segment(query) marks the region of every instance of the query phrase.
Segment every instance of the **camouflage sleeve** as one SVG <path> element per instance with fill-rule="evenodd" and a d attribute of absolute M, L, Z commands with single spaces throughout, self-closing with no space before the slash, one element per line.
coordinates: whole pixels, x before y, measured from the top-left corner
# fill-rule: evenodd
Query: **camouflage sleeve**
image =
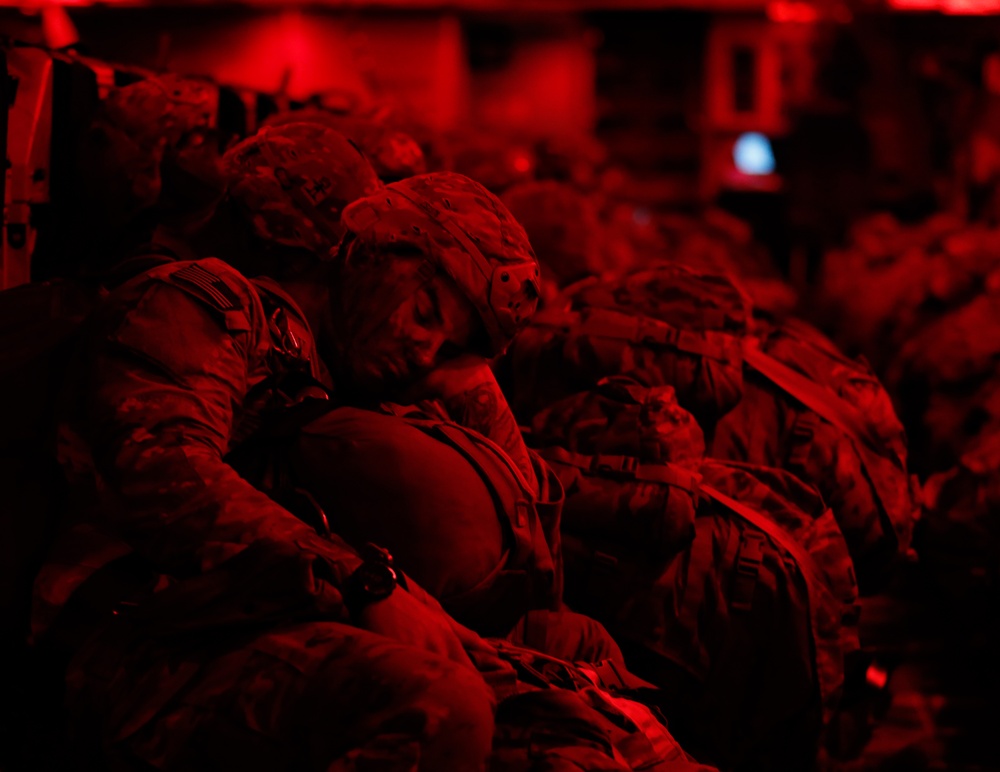
<path fill-rule="evenodd" d="M 137 551 L 171 576 L 182 577 L 207 572 L 252 545 L 275 545 L 276 552 L 314 555 L 313 567 L 322 567 L 315 577 L 329 585 L 324 609 L 339 611 L 340 597 L 335 588 L 361 561 L 343 541 L 323 539 L 309 527 L 238 476 L 224 461 L 235 420 L 243 405 L 254 368 L 259 366 L 266 328 L 259 302 L 248 288 L 239 309 L 222 315 L 198 298 L 164 281 L 151 280 L 132 290 L 126 302 L 118 303 L 97 335 L 82 392 L 80 431 L 91 452 L 101 482 L 116 504 L 107 514 L 113 529 Z"/>

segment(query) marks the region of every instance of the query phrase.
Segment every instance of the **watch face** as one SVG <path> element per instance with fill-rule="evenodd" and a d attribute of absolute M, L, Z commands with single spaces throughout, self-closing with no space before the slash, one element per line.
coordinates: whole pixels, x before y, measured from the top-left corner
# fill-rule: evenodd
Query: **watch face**
<path fill-rule="evenodd" d="M 362 588 L 372 599 L 383 599 L 389 596 L 395 588 L 397 583 L 397 574 L 391 567 L 381 563 L 367 563 L 362 566 L 363 574 Z"/>

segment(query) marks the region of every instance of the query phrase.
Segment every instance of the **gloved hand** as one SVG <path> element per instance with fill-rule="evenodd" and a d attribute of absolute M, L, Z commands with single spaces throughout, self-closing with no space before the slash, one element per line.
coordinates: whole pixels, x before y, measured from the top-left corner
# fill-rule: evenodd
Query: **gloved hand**
<path fill-rule="evenodd" d="M 495 678 L 503 680 L 508 672 L 513 681 L 513 668 L 497 654 L 496 649 L 476 633 L 455 621 L 441 606 L 439 602 L 408 578 L 408 591 L 398 587 L 388 598 L 365 606 L 361 611 L 358 626 L 401 642 L 428 650 L 475 669 L 487 676 L 492 685 Z"/>

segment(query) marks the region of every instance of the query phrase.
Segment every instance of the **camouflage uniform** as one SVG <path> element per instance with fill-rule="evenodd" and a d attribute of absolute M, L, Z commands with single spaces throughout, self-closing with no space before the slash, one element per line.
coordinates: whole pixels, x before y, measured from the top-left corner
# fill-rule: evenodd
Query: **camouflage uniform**
<path fill-rule="evenodd" d="M 255 286 L 219 261 L 209 260 L 158 267 L 122 287 L 101 310 L 87 368 L 74 384 L 74 420 L 64 427 L 62 457 L 75 479 L 79 511 L 88 490 L 103 492 L 87 517 L 83 512 L 58 544 L 37 582 L 36 633 L 53 621 L 56 635 L 86 640 L 73 657 L 67 677 L 72 714 L 80 737 L 99 737 L 107 756 L 166 768 L 219 768 L 216 750 L 231 760 L 236 746 L 268 768 L 324 768 L 337 757 L 346 770 L 362 759 L 394 759 L 392 768 L 406 769 L 442 758 L 443 768 L 478 768 L 490 746 L 492 695 L 476 673 L 429 654 L 350 627 L 337 587 L 361 561 L 343 541 L 324 538 L 239 477 L 223 460 L 233 444 L 249 431 L 275 377 L 297 373 L 319 381 L 323 377 L 306 322 L 276 285 Z M 140 602 L 131 619 L 115 620 L 114 611 L 131 602 Z M 294 758 L 284 740 L 308 738 Z M 323 716 L 323 732 L 308 730 L 308 721 Z"/>
<path fill-rule="evenodd" d="M 60 429 L 59 455 L 73 490 L 68 520 L 36 582 L 33 626 L 36 642 L 71 653 L 66 679 L 71 729 L 83 751 L 129 768 L 214 769 L 231 765 L 272 769 L 351 769 L 376 763 L 392 769 L 480 769 L 490 750 L 494 696 L 478 673 L 443 657 L 351 627 L 339 588 L 361 560 L 344 541 L 317 532 L 242 479 L 227 462 L 229 453 L 256 429 L 268 407 L 324 393 L 331 384 L 316 354 L 314 339 L 304 315 L 274 281 L 247 279 L 218 259 L 162 264 L 113 291 L 93 319 L 71 383 Z M 331 175 L 318 174 L 327 158 L 296 164 L 296 151 L 309 156 L 303 137 L 274 130 L 233 150 L 226 167 L 235 169 L 229 195 L 250 208 L 263 188 L 270 197 L 251 224 L 267 239 L 329 257 L 340 233 L 336 220 L 344 200 L 327 195 Z M 332 131 L 308 126 L 308 138 L 323 139 Z"/>

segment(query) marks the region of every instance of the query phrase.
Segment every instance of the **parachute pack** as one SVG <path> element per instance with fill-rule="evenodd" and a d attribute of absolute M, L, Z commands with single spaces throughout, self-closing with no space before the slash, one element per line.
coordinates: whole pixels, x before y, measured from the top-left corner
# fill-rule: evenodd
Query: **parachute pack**
<path fill-rule="evenodd" d="M 788 320 L 778 325 L 760 326 L 757 334 L 744 341 L 745 380 L 743 401 L 717 424 L 709 452 L 713 457 L 786 468 L 817 488 L 834 513 L 848 544 L 863 588 L 875 586 L 899 557 L 908 553 L 919 512 L 918 485 L 908 472 L 906 435 L 885 389 L 865 362 L 849 359 L 817 331 L 802 322 Z"/>
<path fill-rule="evenodd" d="M 562 527 L 568 604 L 600 620 L 626 649 L 631 667 L 642 677 L 663 687 L 671 728 L 694 753 L 722 765 L 757 763 L 773 768 L 797 768 L 814 752 L 823 726 L 837 702 L 843 680 L 845 658 L 858 649 L 856 587 L 851 560 L 836 521 L 816 491 L 782 469 L 702 459 L 697 435 L 684 431 L 685 421 L 675 419 L 676 433 L 664 428 L 651 442 L 653 416 L 664 414 L 673 396 L 669 389 L 644 389 L 612 381 L 589 393 L 576 395 L 537 416 L 530 439 L 567 488 Z M 559 418 L 571 411 L 591 416 L 586 430 L 567 435 Z M 786 742 L 790 728 L 803 742 L 796 748 Z M 632 423 L 632 438 L 622 429 Z"/>
<path fill-rule="evenodd" d="M 505 365 L 513 394 L 512 404 L 525 424 L 542 409 L 572 394 L 592 389 L 602 377 L 625 375 L 646 386 L 673 385 L 679 404 L 694 415 L 708 438 L 709 456 L 786 469 L 819 488 L 845 534 L 865 589 L 876 587 L 899 556 L 909 554 L 913 526 L 919 514 L 918 488 L 909 475 L 905 435 L 887 393 L 866 363 L 845 357 L 816 330 L 792 318 L 778 323 L 752 318 L 744 295 L 727 279 L 676 266 L 663 266 L 610 282 L 585 281 L 567 291 L 563 303 L 544 309 L 516 342 Z"/>
<path fill-rule="evenodd" d="M 245 476 L 301 517 L 302 491 L 309 491 L 305 507 L 331 513 L 326 526 L 355 546 L 374 541 L 390 551 L 399 565 L 459 620 L 484 635 L 504 635 L 529 608 L 555 608 L 562 599 L 559 528 L 563 492 L 558 481 L 539 464 L 541 494 L 536 496 L 506 454 L 491 441 L 432 412 L 385 404 L 380 411 L 306 404 L 281 418 L 280 426 L 265 427 L 260 437 L 248 440 L 232 463 Z"/>
<path fill-rule="evenodd" d="M 737 404 L 742 394 L 742 351 L 740 342 L 752 325 L 748 301 L 727 278 L 702 273 L 677 265 L 666 265 L 631 275 L 609 286 L 596 278 L 568 287 L 556 302 L 539 312 L 517 339 L 505 365 L 510 373 L 504 385 L 515 413 L 525 420 L 556 400 L 591 387 L 603 377 L 626 374 L 646 386 L 672 385 L 680 401 L 705 427 Z"/>

